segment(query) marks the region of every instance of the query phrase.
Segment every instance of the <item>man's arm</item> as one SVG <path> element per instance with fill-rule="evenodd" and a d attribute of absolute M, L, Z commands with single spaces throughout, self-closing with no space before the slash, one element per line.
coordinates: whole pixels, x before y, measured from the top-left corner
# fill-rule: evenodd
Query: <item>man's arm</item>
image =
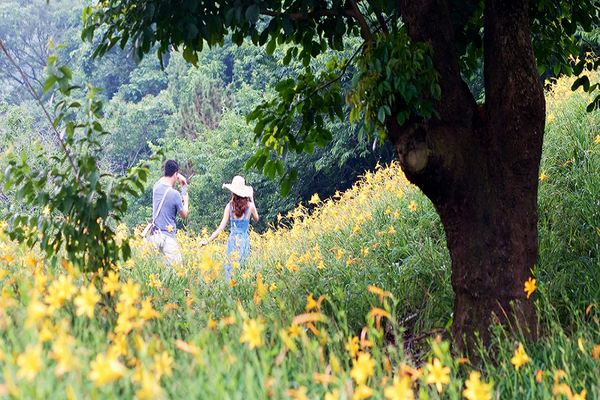
<path fill-rule="evenodd" d="M 188 214 L 189 208 L 189 196 L 187 192 L 187 181 L 185 177 L 181 174 L 178 173 L 177 178 L 180 183 L 182 187 L 186 187 L 185 193 L 183 194 L 182 195 L 182 203 L 183 207 L 181 211 L 179 211 L 179 215 L 180 215 L 182 219 L 186 219 Z"/>
<path fill-rule="evenodd" d="M 180 215 L 182 219 L 186 219 L 188 214 L 189 206 L 189 196 L 186 192 L 186 194 L 182 196 L 182 201 L 183 207 L 179 214 Z"/>

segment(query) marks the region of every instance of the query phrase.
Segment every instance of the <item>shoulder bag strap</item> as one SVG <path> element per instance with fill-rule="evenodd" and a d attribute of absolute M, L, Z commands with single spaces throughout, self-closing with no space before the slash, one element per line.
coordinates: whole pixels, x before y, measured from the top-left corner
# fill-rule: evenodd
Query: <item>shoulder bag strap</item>
<path fill-rule="evenodd" d="M 168 188 L 163 196 L 162 200 L 161 201 L 157 210 L 156 216 L 153 217 L 152 222 L 153 224 L 159 215 L 167 195 L 171 189 L 172 188 Z"/>

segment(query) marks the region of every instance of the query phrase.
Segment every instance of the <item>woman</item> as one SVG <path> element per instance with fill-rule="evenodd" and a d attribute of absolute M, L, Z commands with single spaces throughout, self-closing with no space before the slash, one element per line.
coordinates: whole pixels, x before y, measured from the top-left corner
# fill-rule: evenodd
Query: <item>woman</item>
<path fill-rule="evenodd" d="M 253 190 L 251 186 L 246 186 L 244 178 L 238 175 L 233 178 L 232 183 L 228 184 L 223 184 L 223 188 L 230 190 L 232 194 L 232 199 L 225 207 L 222 220 L 219 226 L 206 241 L 202 241 L 199 245 L 203 246 L 214 240 L 226 226 L 231 216 L 231 230 L 227 245 L 227 260 L 225 266 L 225 271 L 226 279 L 229 280 L 231 275 L 233 261 L 237 261 L 241 265 L 246 261 L 250 254 L 249 231 L 250 216 L 257 223 L 259 219 L 258 213 L 253 200 Z"/>

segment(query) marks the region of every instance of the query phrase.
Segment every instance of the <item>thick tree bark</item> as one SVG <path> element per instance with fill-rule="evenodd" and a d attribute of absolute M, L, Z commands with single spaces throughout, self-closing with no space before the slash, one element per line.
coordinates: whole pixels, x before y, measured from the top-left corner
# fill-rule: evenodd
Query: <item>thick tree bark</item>
<path fill-rule="evenodd" d="M 545 101 L 533 54 L 527 14 L 527 1 L 507 0 L 486 0 L 484 42 L 486 103 L 485 112 L 481 112 L 460 76 L 449 11 L 445 0 L 399 0 L 403 18 L 412 39 L 432 45 L 434 66 L 440 75 L 442 98 L 435 105 L 441 117 L 427 120 L 417 117 L 400 127 L 392 117 L 387 120 L 389 135 L 408 179 L 419 187 L 433 202 L 444 226 L 452 264 L 452 285 L 455 293 L 454 316 L 452 328 L 456 343 L 461 350 L 474 341 L 476 331 L 485 343 L 489 340 L 489 326 L 495 319 L 522 329 L 526 336 L 535 337 L 533 300 L 527 299 L 523 289 L 537 258 L 537 189 L 545 116 Z"/>

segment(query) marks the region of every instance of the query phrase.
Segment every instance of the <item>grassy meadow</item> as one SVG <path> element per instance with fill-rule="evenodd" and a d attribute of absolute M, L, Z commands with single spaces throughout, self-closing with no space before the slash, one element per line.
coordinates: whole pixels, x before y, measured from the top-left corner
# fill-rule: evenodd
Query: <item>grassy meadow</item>
<path fill-rule="evenodd" d="M 536 302 L 540 329 L 538 342 L 527 342 L 504 326 L 493 326 L 493 345 L 476 349 L 478 364 L 449 348 L 453 295 L 450 283 L 450 263 L 441 224 L 430 202 L 406 180 L 397 165 L 384 166 L 365 174 L 353 188 L 330 199 L 314 198 L 278 219 L 278 225 L 261 235 L 251 234 L 253 256 L 248 264 L 236 268 L 231 282 L 224 281 L 221 270 L 226 234 L 201 250 L 197 243 L 209 233 L 178 233 L 184 264 L 175 270 L 164 267 L 161 257 L 136 238 L 133 259 L 102 276 L 78 274 L 67 262 L 53 268 L 41 255 L 2 236 L 0 240 L 0 396 L 27 399 L 168 399 L 413 399 L 591 399 L 600 398 L 600 260 L 600 159 L 599 112 L 586 113 L 587 95 L 570 91 L 570 79 L 555 81 L 547 95 L 547 128 L 539 189 L 539 262 L 532 274 L 536 288 L 529 300 Z M 121 237 L 134 233 L 120 226 Z M 260 212 L 260 192 L 256 196 Z"/>

